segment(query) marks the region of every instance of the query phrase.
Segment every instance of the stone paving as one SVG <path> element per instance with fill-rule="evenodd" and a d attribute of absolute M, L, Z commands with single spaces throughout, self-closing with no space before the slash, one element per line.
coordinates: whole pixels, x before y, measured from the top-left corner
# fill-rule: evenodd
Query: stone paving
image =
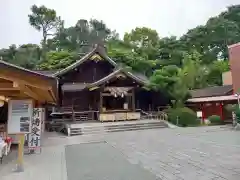
<path fill-rule="evenodd" d="M 104 134 L 83 136 L 67 137 L 63 137 L 53 136 L 45 140 L 43 143 L 42 153 L 37 155 L 25 156 L 24 172 L 16 174 L 10 171 L 14 166 L 14 162 L 3 165 L 0 165 L 0 180 L 12 180 L 16 179 L 21 180 L 73 180 L 78 179 L 83 180 L 80 177 L 83 173 L 80 168 L 83 162 L 78 159 L 83 159 L 84 153 L 79 146 L 84 147 L 84 143 L 105 141 L 115 149 L 110 151 L 93 147 L 90 152 L 95 152 L 95 156 L 100 153 L 99 160 L 104 165 L 105 160 L 111 157 L 116 158 L 114 163 L 108 160 L 112 166 L 108 164 L 108 168 L 116 166 L 120 168 L 127 165 L 131 168 L 135 168 L 136 172 L 143 171 L 154 179 L 173 180 L 240 180 L 240 132 L 234 131 L 227 127 L 223 128 L 219 127 L 199 127 L 197 128 L 185 128 L 163 129 L 123 132 Z M 66 166 L 67 162 L 73 165 L 80 167 L 75 169 L 75 176 Z M 126 171 L 124 179 L 135 180 L 134 174 L 127 174 L 131 171 Z M 89 172 L 94 175 L 95 171 L 101 174 L 101 170 L 94 166 Z M 66 149 L 69 145 L 74 145 L 70 156 Z M 95 162 L 89 156 L 84 161 Z M 119 178 L 107 177 L 111 180 L 118 180 Z M 112 169 L 115 173 L 117 169 Z M 69 172 L 73 175 L 68 176 Z"/>
<path fill-rule="evenodd" d="M 67 168 L 68 180 L 77 180 L 81 179 L 88 180 L 162 180 L 156 176 L 156 175 L 145 169 L 141 166 L 137 164 L 133 164 L 129 162 L 126 157 L 112 146 L 106 142 L 97 142 L 93 143 L 87 143 L 83 144 L 71 145 L 66 146 L 66 162 Z"/>

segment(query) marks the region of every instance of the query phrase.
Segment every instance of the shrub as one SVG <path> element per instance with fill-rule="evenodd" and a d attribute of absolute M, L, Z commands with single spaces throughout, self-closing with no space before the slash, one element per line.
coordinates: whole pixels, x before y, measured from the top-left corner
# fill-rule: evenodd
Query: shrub
<path fill-rule="evenodd" d="M 240 109 L 237 108 L 235 111 L 236 118 L 238 123 L 240 123 Z"/>
<path fill-rule="evenodd" d="M 182 108 L 170 109 L 167 110 L 168 116 L 169 121 L 174 124 L 177 125 L 178 122 L 178 125 L 183 127 L 196 125 L 200 124 L 200 122 L 197 118 L 197 117 L 196 113 L 192 110 L 186 107 Z"/>
<path fill-rule="evenodd" d="M 211 115 L 213 116 L 209 116 L 208 119 L 210 120 L 211 124 L 221 124 L 222 122 L 220 116 L 216 115 Z"/>
<path fill-rule="evenodd" d="M 238 105 L 234 104 L 229 104 L 225 106 L 225 109 L 229 112 L 234 112 L 238 109 Z"/>

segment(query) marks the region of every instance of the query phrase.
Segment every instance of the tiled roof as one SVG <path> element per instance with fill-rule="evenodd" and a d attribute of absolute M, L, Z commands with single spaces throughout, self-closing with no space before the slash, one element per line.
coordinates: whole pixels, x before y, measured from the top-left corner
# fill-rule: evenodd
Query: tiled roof
<path fill-rule="evenodd" d="M 225 86 L 220 86 L 210 87 L 202 89 L 198 89 L 192 90 L 190 92 L 192 98 L 206 97 L 221 96 L 228 95 L 233 89 L 232 85 L 223 85 Z"/>

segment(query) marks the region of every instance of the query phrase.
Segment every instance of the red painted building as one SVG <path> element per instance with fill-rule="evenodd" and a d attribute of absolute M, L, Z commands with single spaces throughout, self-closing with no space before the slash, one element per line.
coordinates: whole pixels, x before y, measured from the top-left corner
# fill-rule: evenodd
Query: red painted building
<path fill-rule="evenodd" d="M 216 115 L 220 116 L 222 120 L 226 122 L 230 122 L 232 118 L 232 117 L 231 113 L 226 110 L 226 105 L 231 104 L 236 104 L 237 100 L 237 99 L 233 94 L 233 90 L 232 85 L 224 85 L 222 86 L 210 87 L 208 88 L 192 90 L 191 93 L 192 98 L 187 100 L 188 106 L 196 111 L 198 111 L 202 112 L 202 119 L 203 121 L 212 115 Z"/>
<path fill-rule="evenodd" d="M 240 43 L 239 43 L 232 45 L 228 46 L 229 52 L 230 71 L 228 72 L 223 73 L 223 85 L 221 86 L 205 88 L 206 89 L 198 89 L 191 91 L 192 98 L 187 100 L 188 106 L 195 110 L 196 111 L 200 111 L 202 115 L 202 119 L 203 121 L 212 115 L 219 115 L 223 121 L 227 121 L 232 120 L 231 113 L 227 111 L 225 107 L 226 107 L 227 104 L 237 104 L 237 97 L 234 95 L 240 92 Z"/>

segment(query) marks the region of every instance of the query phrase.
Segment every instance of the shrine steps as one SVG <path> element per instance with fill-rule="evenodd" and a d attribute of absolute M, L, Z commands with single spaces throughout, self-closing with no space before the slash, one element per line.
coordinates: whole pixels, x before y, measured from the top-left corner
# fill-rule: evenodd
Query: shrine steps
<path fill-rule="evenodd" d="M 83 123 L 81 127 L 80 127 L 75 124 L 71 125 L 65 132 L 67 132 L 68 136 L 78 135 L 97 134 L 114 132 L 129 131 L 141 130 L 152 129 L 165 128 L 169 126 L 163 121 L 158 121 L 160 120 L 155 121 L 151 120 L 146 121 L 142 120 L 137 120 L 139 121 L 129 122 L 116 122 L 115 124 L 113 123 L 96 123 L 93 125 L 88 125 L 87 122 L 84 126 Z"/>

